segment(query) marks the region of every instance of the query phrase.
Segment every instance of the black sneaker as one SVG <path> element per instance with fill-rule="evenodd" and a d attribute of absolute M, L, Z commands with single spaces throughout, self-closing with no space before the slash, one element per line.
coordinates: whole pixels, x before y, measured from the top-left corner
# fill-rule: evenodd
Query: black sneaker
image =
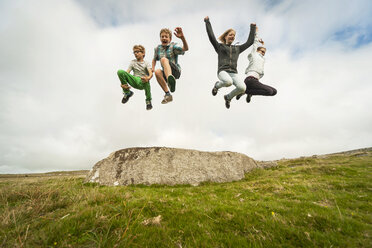
<path fill-rule="evenodd" d="M 246 101 L 248 103 L 250 103 L 252 95 L 251 94 L 247 94 Z"/>
<path fill-rule="evenodd" d="M 225 103 L 226 108 L 229 109 L 230 107 L 230 101 L 232 101 L 228 99 L 227 95 L 224 95 Z"/>
<path fill-rule="evenodd" d="M 236 100 L 238 100 L 246 93 L 242 93 L 236 96 Z"/>
<path fill-rule="evenodd" d="M 151 110 L 152 108 L 152 106 L 151 101 L 146 101 L 146 110 Z"/>
<path fill-rule="evenodd" d="M 171 92 L 175 92 L 176 86 L 176 80 L 174 76 L 173 75 L 169 75 L 167 79 L 167 82 Z"/>
<path fill-rule="evenodd" d="M 215 96 L 217 95 L 218 89 L 216 87 L 217 82 L 216 82 L 212 90 L 212 95 Z"/>
<path fill-rule="evenodd" d="M 126 94 L 124 94 L 124 97 L 122 98 L 122 102 L 124 105 L 127 101 L 128 103 L 129 98 L 133 96 L 134 92 L 130 91 L 128 95 Z"/>

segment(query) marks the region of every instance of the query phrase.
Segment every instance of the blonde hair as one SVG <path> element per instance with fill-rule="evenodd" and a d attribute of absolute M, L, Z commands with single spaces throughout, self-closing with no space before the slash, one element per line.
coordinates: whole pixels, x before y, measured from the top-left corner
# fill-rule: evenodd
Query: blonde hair
<path fill-rule="evenodd" d="M 134 45 L 133 47 L 133 51 L 136 50 L 137 50 L 141 51 L 144 55 L 145 58 L 145 50 L 144 46 L 140 45 Z"/>
<path fill-rule="evenodd" d="M 231 28 L 227 30 L 218 38 L 218 39 L 225 44 L 226 44 L 226 37 L 228 34 L 229 33 L 232 31 L 235 33 L 237 32 L 233 29 Z"/>
<path fill-rule="evenodd" d="M 160 37 L 162 33 L 167 33 L 169 36 L 171 40 L 172 38 L 172 33 L 168 28 L 164 28 L 160 30 L 160 35 L 159 33 Z"/>

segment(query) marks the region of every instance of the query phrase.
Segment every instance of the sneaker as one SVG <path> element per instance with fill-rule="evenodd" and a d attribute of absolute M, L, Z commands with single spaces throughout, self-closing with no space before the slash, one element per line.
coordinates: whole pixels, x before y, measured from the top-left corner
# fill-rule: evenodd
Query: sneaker
<path fill-rule="evenodd" d="M 151 110 L 152 108 L 152 106 L 151 101 L 146 101 L 146 110 Z"/>
<path fill-rule="evenodd" d="M 171 92 L 175 92 L 176 86 L 176 80 L 174 76 L 173 75 L 169 75 L 167 79 L 167 82 Z"/>
<path fill-rule="evenodd" d="M 122 97 L 122 102 L 124 105 L 127 101 L 128 103 L 129 98 L 133 96 L 134 94 L 135 93 L 131 91 L 127 94 L 124 94 L 123 99 Z"/>
<path fill-rule="evenodd" d="M 247 94 L 246 101 L 248 104 L 251 100 L 252 95 L 251 94 Z"/>
<path fill-rule="evenodd" d="M 217 82 L 216 82 L 212 90 L 212 95 L 215 96 L 217 95 L 218 89 L 216 87 Z"/>
<path fill-rule="evenodd" d="M 225 103 L 226 108 L 229 109 L 230 107 L 230 101 L 232 101 L 228 99 L 227 95 L 224 95 Z"/>
<path fill-rule="evenodd" d="M 161 103 L 164 104 L 165 104 L 172 101 L 173 99 L 172 95 L 165 95 L 164 98 Z"/>
<path fill-rule="evenodd" d="M 238 100 L 246 93 L 243 93 L 239 94 L 236 96 L 236 100 Z"/>

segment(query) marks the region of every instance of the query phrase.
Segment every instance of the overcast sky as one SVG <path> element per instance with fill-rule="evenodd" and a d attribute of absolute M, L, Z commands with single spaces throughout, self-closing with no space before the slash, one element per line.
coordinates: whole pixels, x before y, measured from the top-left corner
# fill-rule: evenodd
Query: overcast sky
<path fill-rule="evenodd" d="M 258 160 L 269 160 L 335 152 L 372 146 L 372 85 L 371 81 L 372 55 L 372 1 L 312 0 L 297 1 L 291 0 L 276 1 L 272 0 L 212 1 L 189 0 L 185 1 L 109 0 L 0 0 L 0 173 L 23 173 L 65 170 L 91 169 L 94 164 L 112 152 L 123 148 L 161 146 L 212 151 L 229 151 L 240 152 Z M 248 105 L 244 99 L 232 101 L 230 110 L 225 109 L 223 95 L 231 91 L 233 87 L 221 89 L 215 98 L 210 94 L 217 77 L 217 55 L 208 39 L 203 18 L 208 15 L 217 37 L 230 27 L 237 31 L 236 41 L 242 43 L 247 39 L 250 23 L 256 22 L 267 49 L 265 75 L 261 81 L 276 88 L 279 93 L 273 97 L 254 96 Z M 190 49 L 185 55 L 179 57 L 182 73 L 171 103 L 162 106 L 163 92 L 154 77 L 151 81 L 154 109 L 146 112 L 144 91 L 134 90 L 134 95 L 126 105 L 121 104 L 122 93 L 116 73 L 118 69 L 126 69 L 133 58 L 132 46 L 141 43 L 147 50 L 145 59 L 151 62 L 154 47 L 159 43 L 159 29 L 166 27 L 173 29 L 178 26 L 182 27 Z M 238 72 L 243 79 L 250 47 L 239 57 Z M 173 37 L 173 41 L 181 43 L 178 38 Z"/>

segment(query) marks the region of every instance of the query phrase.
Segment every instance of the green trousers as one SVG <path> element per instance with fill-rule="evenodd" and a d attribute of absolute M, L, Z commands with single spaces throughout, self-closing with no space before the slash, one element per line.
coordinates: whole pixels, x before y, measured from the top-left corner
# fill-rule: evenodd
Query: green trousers
<path fill-rule="evenodd" d="M 117 74 L 121 82 L 121 84 L 128 84 L 134 88 L 141 90 L 145 90 L 146 100 L 147 101 L 152 101 L 151 92 L 150 82 L 145 83 L 143 82 L 142 81 L 140 77 L 133 76 L 133 75 L 123 70 L 118 70 Z M 124 94 L 128 94 L 130 91 L 131 90 L 123 89 Z"/>

